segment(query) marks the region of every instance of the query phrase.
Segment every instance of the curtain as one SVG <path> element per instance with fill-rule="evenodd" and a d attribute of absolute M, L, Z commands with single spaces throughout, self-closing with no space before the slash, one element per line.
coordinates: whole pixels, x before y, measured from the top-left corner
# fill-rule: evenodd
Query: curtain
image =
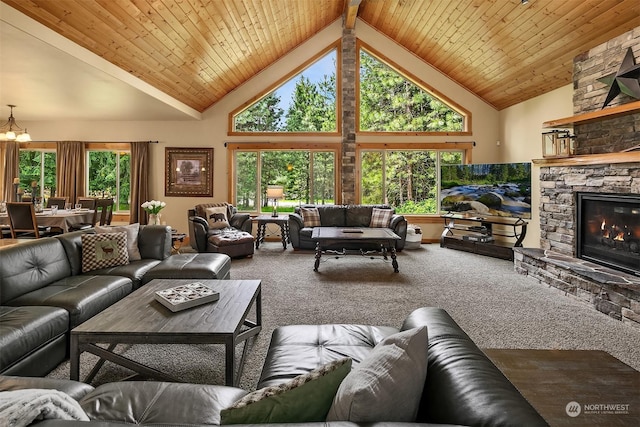
<path fill-rule="evenodd" d="M 85 195 L 85 187 L 84 183 L 85 175 L 85 146 L 84 142 L 76 141 L 63 141 L 57 143 L 56 154 L 57 169 L 56 173 L 57 191 L 56 195 L 60 197 L 67 197 L 70 203 L 75 203 L 76 199 Z"/>
<path fill-rule="evenodd" d="M 15 141 L 9 141 L 5 142 L 0 142 L 0 167 L 3 167 L 2 174 L 2 182 L 0 182 L 0 200 L 9 201 L 16 201 L 13 186 L 14 177 L 15 178 L 19 177 L 19 147 L 20 143 Z"/>
<path fill-rule="evenodd" d="M 134 223 L 147 224 L 147 216 L 145 211 L 141 208 L 141 204 L 149 199 L 149 187 L 148 183 L 149 169 L 149 142 L 131 142 L 131 171 L 130 194 L 130 223 Z"/>

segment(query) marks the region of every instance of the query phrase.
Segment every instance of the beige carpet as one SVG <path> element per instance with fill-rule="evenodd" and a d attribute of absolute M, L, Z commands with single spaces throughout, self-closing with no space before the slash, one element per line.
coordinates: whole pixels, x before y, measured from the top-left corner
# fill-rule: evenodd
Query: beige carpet
<path fill-rule="evenodd" d="M 232 260 L 232 279 L 261 279 L 263 292 L 263 330 L 253 345 L 241 381 L 241 387 L 255 389 L 273 328 L 287 324 L 354 323 L 400 326 L 409 311 L 422 306 L 444 307 L 481 348 L 596 349 L 606 351 L 640 371 L 640 330 L 613 319 L 562 293 L 514 272 L 512 262 L 441 248 L 435 244 L 422 245 L 421 249 L 401 252 L 398 256 L 400 273 L 394 273 L 390 262 L 357 255 L 342 257 L 323 256 L 319 272 L 313 272 L 314 255 L 310 252 L 283 251 L 281 242 L 267 242 L 258 249 L 253 258 Z M 190 382 L 223 384 L 224 359 L 222 346 L 186 345 L 158 346 L 132 345 L 119 348 L 132 358 Z M 132 373 L 107 362 L 93 383 L 97 384 L 118 380 Z M 90 355 L 82 355 L 81 372 L 84 377 L 96 359 Z M 68 362 L 64 362 L 49 376 L 68 379 Z"/>

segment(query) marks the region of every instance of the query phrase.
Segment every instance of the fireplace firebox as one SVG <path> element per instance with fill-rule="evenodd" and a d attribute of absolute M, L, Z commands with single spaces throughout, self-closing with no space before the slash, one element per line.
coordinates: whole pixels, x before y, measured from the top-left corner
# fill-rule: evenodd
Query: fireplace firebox
<path fill-rule="evenodd" d="M 576 196 L 577 218 L 576 251 L 577 257 L 583 259 L 632 274 L 640 276 L 640 195 L 634 194 L 618 194 L 577 192 Z"/>

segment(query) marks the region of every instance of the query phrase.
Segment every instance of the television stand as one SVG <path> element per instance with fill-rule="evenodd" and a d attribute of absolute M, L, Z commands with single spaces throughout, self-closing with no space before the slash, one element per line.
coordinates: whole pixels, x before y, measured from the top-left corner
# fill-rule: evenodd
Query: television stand
<path fill-rule="evenodd" d="M 440 216 L 444 219 L 444 228 L 440 241 L 440 246 L 513 261 L 513 247 L 522 247 L 522 243 L 526 235 L 527 222 L 520 218 L 512 218 L 492 216 L 472 216 L 461 214 L 448 213 Z"/>

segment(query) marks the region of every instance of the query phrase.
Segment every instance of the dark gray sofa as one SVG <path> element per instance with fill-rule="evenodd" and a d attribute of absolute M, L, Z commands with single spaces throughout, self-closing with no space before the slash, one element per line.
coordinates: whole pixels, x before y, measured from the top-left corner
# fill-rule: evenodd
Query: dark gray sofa
<path fill-rule="evenodd" d="M 361 325 L 290 325 L 277 328 L 273 335 L 257 388 L 279 384 L 333 360 L 351 356 L 355 365 L 366 358 L 376 344 L 386 337 L 399 331 L 427 325 L 428 343 L 427 375 L 421 395 L 417 397 L 420 403 L 415 425 L 519 426 L 547 426 L 546 422 L 446 312 L 440 308 L 424 307 L 411 312 L 401 327 Z M 14 377 L 0 377 L 0 392 L 29 388 L 51 388 L 66 392 L 78 401 L 91 420 L 91 425 L 108 426 L 135 424 L 143 426 L 160 425 L 182 425 L 199 426 L 220 424 L 220 411 L 246 394 L 244 390 L 235 387 L 157 382 L 119 382 L 93 387 L 71 381 Z M 311 427 L 354 427 L 362 424 L 346 422 L 296 424 Z M 48 420 L 40 422 L 38 426 L 83 426 L 78 422 Z M 415 423 L 376 422 L 367 426 L 407 426 Z"/>
<path fill-rule="evenodd" d="M 317 208 L 320 216 L 321 226 L 328 227 L 342 227 L 347 228 L 352 227 L 356 228 L 369 227 L 373 208 L 388 209 L 394 209 L 387 205 L 303 205 L 302 208 L 313 207 Z M 300 249 L 315 250 L 316 246 L 316 242 L 311 239 L 313 227 L 305 227 L 303 219 L 300 211 L 300 207 L 296 207 L 294 213 L 289 215 L 289 233 L 291 243 L 294 249 Z M 392 231 L 400 237 L 400 240 L 396 241 L 396 251 L 401 251 L 404 247 L 406 239 L 407 229 L 407 222 L 403 215 L 393 214 L 389 227 Z M 346 247 L 346 249 L 359 249 L 362 247 Z M 342 244 L 341 247 L 336 249 L 342 249 Z"/>
<path fill-rule="evenodd" d="M 152 279 L 159 278 L 229 279 L 230 258 L 222 254 L 185 254 L 171 255 L 171 228 L 164 226 L 141 226 L 138 235 L 138 246 L 142 258 L 125 265 L 82 273 L 82 234 L 93 230 L 67 233 L 50 238 L 43 238 L 0 249 L 0 373 L 14 375 L 41 376 L 47 374 L 68 356 L 68 339 L 69 331 L 116 302 Z"/>

